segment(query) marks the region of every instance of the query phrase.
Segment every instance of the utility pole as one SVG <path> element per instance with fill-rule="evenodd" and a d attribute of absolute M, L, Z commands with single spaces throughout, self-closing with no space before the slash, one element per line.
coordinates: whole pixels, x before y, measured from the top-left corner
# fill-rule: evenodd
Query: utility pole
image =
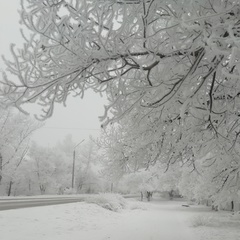
<path fill-rule="evenodd" d="M 3 159 L 0 151 L 0 184 L 1 186 L 2 177 L 3 163 Z"/>
<path fill-rule="evenodd" d="M 84 142 L 85 139 L 84 139 L 76 145 L 75 146 L 73 152 L 73 157 L 72 172 L 72 190 L 74 187 L 75 173 L 75 162 L 76 152 L 76 148 L 83 142 Z"/>

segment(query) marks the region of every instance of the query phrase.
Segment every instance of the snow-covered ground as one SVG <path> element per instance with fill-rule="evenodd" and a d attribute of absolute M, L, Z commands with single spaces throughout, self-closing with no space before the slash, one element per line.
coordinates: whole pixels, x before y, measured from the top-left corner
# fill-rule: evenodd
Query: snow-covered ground
<path fill-rule="evenodd" d="M 215 212 L 211 211 L 207 211 L 207 212 L 201 214 L 197 214 L 192 220 L 192 226 L 196 226 L 194 227 L 196 234 L 200 236 L 200 240 L 240 240 L 240 213 L 236 213 L 234 214 L 230 212 L 225 211 Z"/>
<path fill-rule="evenodd" d="M 74 240 L 124 240 L 128 239 L 141 240 L 200 240 L 204 239 L 219 240 L 225 239 L 232 240 L 240 240 L 240 218 L 232 217 L 230 213 L 211 213 L 206 207 L 192 206 L 188 208 L 182 206 L 182 202 L 168 201 L 156 201 L 149 203 L 141 203 L 134 201 L 129 201 L 128 208 L 118 212 L 110 211 L 92 203 L 87 203 L 83 202 L 52 206 L 21 209 L 4 211 L 0 212 L 0 240 L 65 240 L 69 239 Z M 204 226 L 204 220 L 207 226 Z"/>

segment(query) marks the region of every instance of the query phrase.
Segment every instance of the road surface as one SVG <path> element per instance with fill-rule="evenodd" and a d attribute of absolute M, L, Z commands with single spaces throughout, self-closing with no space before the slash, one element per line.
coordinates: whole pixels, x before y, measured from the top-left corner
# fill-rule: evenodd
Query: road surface
<path fill-rule="evenodd" d="M 18 197 L 0 198 L 0 211 L 15 209 L 24 208 L 34 207 L 43 206 L 54 205 L 70 203 L 79 202 L 83 202 L 85 197 L 88 196 L 84 194 L 84 195 L 75 196 L 68 195 L 70 196 L 63 196 L 59 195 L 55 196 L 27 197 Z M 126 198 L 133 198 L 137 196 L 135 195 L 127 195 L 122 197 Z"/>
<path fill-rule="evenodd" d="M 62 197 L 58 196 L 54 197 L 40 197 L 32 198 L 34 197 L 14 198 L 6 198 L 0 199 L 0 211 L 14 209 L 23 208 L 34 207 L 52 205 L 64 204 L 68 203 L 81 202 L 83 201 L 83 197 L 79 196 L 80 197 L 73 197 L 69 196 L 69 197 L 66 196 Z"/>

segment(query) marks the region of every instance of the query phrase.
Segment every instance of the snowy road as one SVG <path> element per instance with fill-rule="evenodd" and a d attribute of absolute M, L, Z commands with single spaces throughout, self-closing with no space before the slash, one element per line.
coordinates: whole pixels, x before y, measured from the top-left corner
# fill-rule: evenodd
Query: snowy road
<path fill-rule="evenodd" d="M 132 208 L 116 213 L 102 208 L 94 204 L 80 203 L 76 203 L 61 205 L 11 210 L 0 212 L 0 224 L 1 240 L 64 240 L 68 239 L 75 240 L 126 240 L 128 239 L 137 240 L 199 240 L 193 233 L 192 229 L 189 225 L 193 212 L 186 208 L 182 207 L 180 202 L 163 202 L 159 203 L 146 203 L 142 205 L 148 209 L 134 209 L 134 202 Z"/>
<path fill-rule="evenodd" d="M 85 197 L 89 195 L 83 194 L 81 195 L 75 195 L 63 196 L 59 195 L 55 196 L 49 196 L 45 195 L 40 197 L 8 197 L 0 198 L 0 211 L 2 211 L 14 209 L 25 208 L 43 206 L 54 205 L 70 203 L 79 202 L 83 202 Z M 128 198 L 137 197 L 136 195 L 125 195 L 124 198 Z"/>
<path fill-rule="evenodd" d="M 0 199 L 0 211 L 8 210 L 12 209 L 25 208 L 31 207 L 44 206 L 53 205 L 70 203 L 77 202 L 82 202 L 84 198 L 80 197 L 54 197 L 30 198 L 24 197 L 26 198 L 10 198 Z"/>

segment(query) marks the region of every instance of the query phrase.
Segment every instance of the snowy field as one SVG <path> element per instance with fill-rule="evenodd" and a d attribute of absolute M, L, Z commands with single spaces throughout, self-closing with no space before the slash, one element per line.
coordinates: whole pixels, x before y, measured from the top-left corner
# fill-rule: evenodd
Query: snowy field
<path fill-rule="evenodd" d="M 224 239 L 233 240 L 240 240 L 240 217 L 236 216 L 232 216 L 230 212 L 211 212 L 208 208 L 196 206 L 183 207 L 182 202 L 168 201 L 154 201 L 150 203 L 142 203 L 132 200 L 128 200 L 127 208 L 117 212 L 111 211 L 101 207 L 93 203 L 87 203 L 83 202 L 52 206 L 31 208 L 5 211 L 0 212 L 0 226 L 1 240 L 104 240 L 125 240 L 129 239 L 136 240 L 204 240 L 220 240 Z"/>

